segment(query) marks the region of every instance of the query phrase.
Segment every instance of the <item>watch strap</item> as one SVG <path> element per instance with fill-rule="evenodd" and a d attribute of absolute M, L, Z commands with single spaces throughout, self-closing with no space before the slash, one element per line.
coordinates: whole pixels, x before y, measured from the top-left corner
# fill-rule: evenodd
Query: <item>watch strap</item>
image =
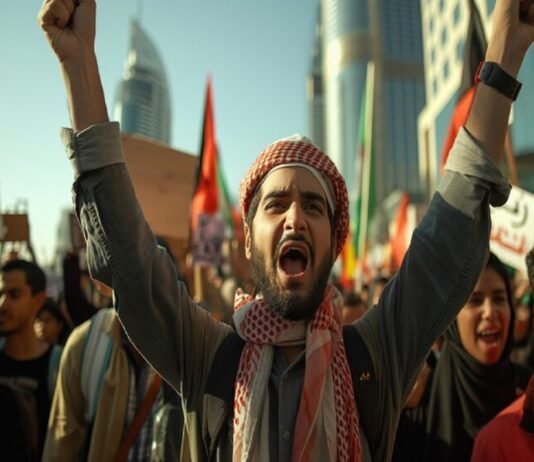
<path fill-rule="evenodd" d="M 475 80 L 477 83 L 481 81 L 485 83 L 485 84 L 494 88 L 502 94 L 514 101 L 516 100 L 522 86 L 522 84 L 512 76 L 505 71 L 495 62 L 484 61 L 480 63 L 475 76 Z"/>

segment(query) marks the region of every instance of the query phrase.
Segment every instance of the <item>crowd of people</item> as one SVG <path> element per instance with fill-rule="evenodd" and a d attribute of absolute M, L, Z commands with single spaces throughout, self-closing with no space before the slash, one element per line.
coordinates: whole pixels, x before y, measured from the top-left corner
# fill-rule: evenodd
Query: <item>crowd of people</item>
<path fill-rule="evenodd" d="M 505 204 L 511 187 L 499 168 L 512 99 L 517 98 L 517 75 L 526 52 L 534 39 L 534 8 L 517 0 L 496 0 L 492 33 L 470 113 L 449 155 L 446 170 L 397 273 L 373 277 L 359 293 L 338 285 L 331 271 L 348 234 L 348 196 L 345 181 L 330 158 L 300 134 L 273 142 L 259 154 L 240 185 L 240 205 L 244 226 L 243 240 L 228 242 L 225 265 L 202 272 L 204 291 L 193 298 L 190 259 L 175 259 L 163 241 L 153 234 L 138 204 L 123 157 L 118 123 L 109 122 L 94 49 L 96 6 L 95 0 L 45 0 L 39 16 L 42 29 L 60 63 L 73 126 L 61 133 L 74 173 L 74 206 L 86 243 L 87 272 L 81 270 L 78 254 L 64 255 L 62 295 L 57 300 L 47 297 L 46 274 L 36 263 L 12 256 L 0 268 L 0 428 L 2 459 L 17 461 L 400 461 L 534 460 L 534 249 L 526 256 L 523 280 L 489 251 L 490 207 Z"/>

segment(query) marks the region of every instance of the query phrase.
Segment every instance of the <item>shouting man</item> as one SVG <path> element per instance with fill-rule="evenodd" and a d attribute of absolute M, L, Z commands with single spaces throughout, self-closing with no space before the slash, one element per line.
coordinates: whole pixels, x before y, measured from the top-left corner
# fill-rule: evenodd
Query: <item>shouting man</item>
<path fill-rule="evenodd" d="M 415 235 L 399 272 L 385 288 L 377 309 L 370 310 L 356 325 L 342 329 L 342 298 L 327 282 L 330 270 L 344 243 L 349 223 L 346 184 L 330 159 L 307 140 L 296 135 L 273 143 L 260 154 L 241 184 L 240 203 L 245 224 L 246 254 L 252 263 L 257 290 L 253 295 L 240 294 L 237 298 L 234 319 L 237 331 L 212 319 L 207 312 L 192 301 L 165 251 L 158 246 L 136 200 L 121 150 L 118 124 L 109 122 L 94 49 L 96 4 L 94 0 L 45 0 L 39 21 L 60 63 L 67 90 L 73 128 L 62 134 L 75 174 L 75 207 L 87 240 L 88 262 L 93 277 L 113 287 L 118 315 L 132 341 L 150 363 L 181 395 L 186 421 L 182 460 L 266 461 L 389 460 L 400 411 L 431 345 L 462 308 L 488 258 L 489 204 L 502 205 L 507 199 L 509 184 L 498 169 L 511 103 L 517 92 L 516 74 L 534 37 L 534 6 L 523 20 L 519 20 L 520 0 L 498 0 L 493 21 L 495 32 L 491 38 L 471 114 L 450 155 L 447 170 Z"/>

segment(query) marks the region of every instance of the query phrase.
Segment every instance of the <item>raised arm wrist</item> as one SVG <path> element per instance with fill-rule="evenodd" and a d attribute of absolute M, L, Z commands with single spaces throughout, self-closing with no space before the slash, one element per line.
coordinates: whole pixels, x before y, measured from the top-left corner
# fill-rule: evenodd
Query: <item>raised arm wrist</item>
<path fill-rule="evenodd" d="M 105 100 L 98 68 L 97 60 L 94 52 L 88 52 L 82 57 L 61 62 L 61 67 L 66 88 L 67 95 L 72 127 L 75 132 L 82 131 L 90 126 L 109 121 Z"/>

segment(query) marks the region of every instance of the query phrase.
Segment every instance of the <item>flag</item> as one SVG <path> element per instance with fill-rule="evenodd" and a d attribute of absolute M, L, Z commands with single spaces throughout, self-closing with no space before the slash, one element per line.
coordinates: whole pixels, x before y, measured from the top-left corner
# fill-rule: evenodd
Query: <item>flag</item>
<path fill-rule="evenodd" d="M 219 158 L 216 137 L 214 120 L 211 79 L 208 79 L 207 86 L 201 146 L 197 168 L 196 181 L 191 207 L 191 229 L 194 234 L 197 229 L 199 217 L 203 215 L 219 216 L 223 219 L 231 234 L 235 235 L 236 219 L 236 209 L 232 203 Z"/>
<path fill-rule="evenodd" d="M 351 290 L 353 286 L 356 268 L 356 264 L 352 233 L 353 232 L 349 231 L 349 235 L 345 241 L 345 243 L 341 253 L 341 261 L 342 265 L 340 277 L 340 283 L 344 290 L 347 291 Z"/>
<path fill-rule="evenodd" d="M 455 140 L 460 127 L 464 125 L 467 119 L 475 93 L 475 74 L 480 62 L 484 60 L 487 44 L 484 28 L 479 11 L 474 0 L 469 0 L 470 16 L 467 35 L 464 47 L 464 54 L 462 76 L 458 96 L 458 100 L 451 119 L 442 150 L 441 159 L 441 170 L 443 171 L 445 165 L 450 151 Z"/>
<path fill-rule="evenodd" d="M 399 269 L 408 247 L 410 237 L 408 221 L 408 215 L 409 197 L 408 193 L 404 192 L 401 198 L 394 224 L 392 236 L 390 241 L 391 251 L 392 269 L 395 271 Z"/>
<path fill-rule="evenodd" d="M 376 210 L 375 171 L 375 165 L 373 151 L 373 115 L 374 93 L 374 63 L 369 62 L 367 66 L 367 76 L 363 94 L 359 125 L 358 148 L 359 159 L 357 160 L 358 170 L 356 177 L 355 185 L 358 190 L 356 195 L 354 219 L 355 231 L 353 237 L 353 244 L 355 251 L 356 268 L 361 284 L 361 276 L 366 272 L 367 258 L 367 245 L 369 234 L 369 226 Z"/>

